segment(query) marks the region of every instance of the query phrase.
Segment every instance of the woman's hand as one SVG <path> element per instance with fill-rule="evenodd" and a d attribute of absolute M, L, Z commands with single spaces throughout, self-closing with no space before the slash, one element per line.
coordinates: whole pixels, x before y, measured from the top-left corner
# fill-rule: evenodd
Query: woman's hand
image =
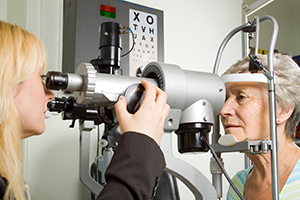
<path fill-rule="evenodd" d="M 159 145 L 164 132 L 163 127 L 164 129 L 164 122 L 170 110 L 170 106 L 166 103 L 167 99 L 167 94 L 159 88 L 155 87 L 149 82 L 145 80 L 142 80 L 142 84 L 145 89 L 145 97 L 139 110 L 134 114 L 130 114 L 127 110 L 127 103 L 125 97 L 120 97 L 119 101 L 115 105 L 115 107 L 118 118 L 121 131 L 122 134 L 129 131 L 139 132 L 148 136 L 155 140 L 155 142 Z"/>

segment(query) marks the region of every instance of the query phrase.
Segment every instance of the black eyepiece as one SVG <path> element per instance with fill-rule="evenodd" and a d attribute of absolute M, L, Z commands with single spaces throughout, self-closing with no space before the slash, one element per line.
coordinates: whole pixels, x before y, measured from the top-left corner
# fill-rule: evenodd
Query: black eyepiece
<path fill-rule="evenodd" d="M 68 99 L 64 97 L 61 98 L 55 97 L 53 100 L 47 103 L 48 110 L 51 112 L 56 112 L 60 113 L 61 112 L 66 111 L 67 106 L 71 103 L 68 102 Z"/>
<path fill-rule="evenodd" d="M 68 85 L 68 75 L 66 74 L 60 73 L 62 72 L 49 71 L 46 76 L 46 87 L 47 89 L 56 90 L 66 89 Z"/>

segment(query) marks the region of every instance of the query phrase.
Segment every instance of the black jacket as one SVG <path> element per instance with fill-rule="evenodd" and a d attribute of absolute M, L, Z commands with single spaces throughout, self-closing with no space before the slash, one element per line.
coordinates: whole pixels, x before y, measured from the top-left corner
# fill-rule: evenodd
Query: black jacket
<path fill-rule="evenodd" d="M 165 167 L 165 162 L 163 154 L 160 148 L 153 139 L 143 134 L 132 132 L 127 132 L 122 135 L 110 164 L 106 172 L 106 178 L 107 184 L 101 192 L 97 200 L 151 200 L 156 191 L 159 180 Z"/>
<path fill-rule="evenodd" d="M 2 199 L 5 193 L 5 192 L 7 185 L 7 180 L 0 175 L 0 199 Z"/>
<path fill-rule="evenodd" d="M 165 167 L 165 162 L 163 154 L 160 148 L 153 139 L 143 134 L 132 132 L 127 132 L 122 135 L 110 164 L 108 167 L 105 175 L 107 184 L 101 192 L 97 199 L 100 200 L 148 200 L 152 199 L 155 193 L 161 176 Z M 2 199 L 6 189 L 7 181 L 0 174 L 0 199 Z"/>

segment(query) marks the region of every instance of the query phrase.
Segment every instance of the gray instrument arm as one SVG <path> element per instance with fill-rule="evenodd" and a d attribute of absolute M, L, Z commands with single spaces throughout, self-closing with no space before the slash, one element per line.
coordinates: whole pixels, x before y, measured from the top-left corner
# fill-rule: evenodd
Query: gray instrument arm
<path fill-rule="evenodd" d="M 103 186 L 101 185 L 93 179 L 92 178 L 90 174 L 90 146 L 90 132 L 93 130 L 94 126 L 94 121 L 89 121 L 85 120 L 81 125 L 80 123 L 80 175 L 80 179 L 83 184 L 96 196 L 98 196 L 103 188 Z"/>

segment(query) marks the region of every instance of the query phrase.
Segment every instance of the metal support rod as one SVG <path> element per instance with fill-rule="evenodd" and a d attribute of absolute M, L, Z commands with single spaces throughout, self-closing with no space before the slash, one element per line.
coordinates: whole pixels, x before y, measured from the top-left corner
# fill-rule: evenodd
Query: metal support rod
<path fill-rule="evenodd" d="M 270 132 L 272 143 L 273 148 L 271 151 L 271 156 L 272 176 L 272 199 L 274 200 L 278 200 L 279 198 L 279 191 L 278 170 L 278 153 L 277 134 L 276 113 L 276 105 L 275 88 L 274 75 L 273 56 L 276 42 L 279 28 L 277 21 L 273 17 L 269 16 L 264 16 L 260 17 L 260 21 L 262 21 L 267 20 L 271 22 L 273 26 L 273 31 L 270 44 L 268 56 L 269 74 L 273 77 L 269 82 L 269 98 L 270 120 Z"/>
<path fill-rule="evenodd" d="M 212 178 L 212 183 L 216 190 L 218 199 L 219 198 L 222 198 L 223 194 L 222 193 L 223 190 L 222 185 L 222 172 L 220 173 L 215 173 L 212 171 L 211 170 Z M 215 118 L 215 122 L 213 127 L 212 142 L 213 143 L 217 143 L 220 137 L 221 137 L 220 130 L 220 123 L 219 116 L 218 114 Z M 221 160 L 221 153 L 217 153 L 218 158 Z"/>
<path fill-rule="evenodd" d="M 258 52 L 259 44 L 259 18 L 260 17 L 256 16 L 254 22 L 255 20 L 256 26 L 256 45 L 254 51 L 254 56 L 257 56 Z"/>
<path fill-rule="evenodd" d="M 220 46 L 217 53 L 216 59 L 214 65 L 213 73 L 218 74 L 218 71 L 220 62 L 222 55 L 223 52 L 225 47 L 229 41 L 235 34 L 248 27 L 251 27 L 251 24 L 249 23 L 245 23 L 247 24 L 244 24 L 238 27 L 233 30 L 225 37 Z"/>
<path fill-rule="evenodd" d="M 244 58 L 247 54 L 248 56 L 250 52 L 249 47 L 249 33 L 243 32 L 242 35 L 242 58 Z M 251 162 L 247 155 L 245 153 L 244 158 L 244 168 L 246 169 L 250 167 L 251 166 Z"/>

